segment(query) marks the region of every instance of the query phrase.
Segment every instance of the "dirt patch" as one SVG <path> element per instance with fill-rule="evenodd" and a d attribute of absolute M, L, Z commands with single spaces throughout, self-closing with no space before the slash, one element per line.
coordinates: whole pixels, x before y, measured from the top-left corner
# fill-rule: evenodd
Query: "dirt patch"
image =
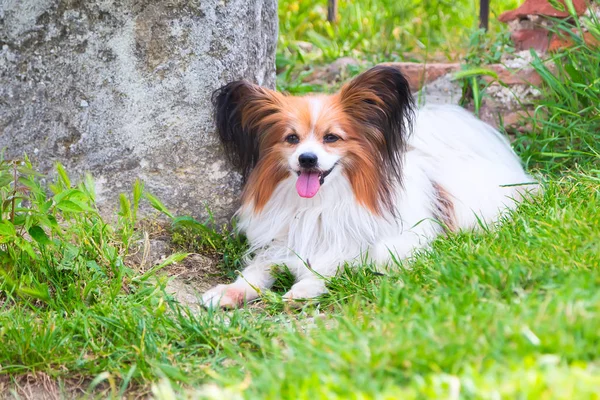
<path fill-rule="evenodd" d="M 161 275 L 166 275 L 172 278 L 167 285 L 167 292 L 172 295 L 182 304 L 195 308 L 199 308 L 199 299 L 202 293 L 214 286 L 221 283 L 228 283 L 231 279 L 227 278 L 220 264 L 220 255 L 214 252 L 209 254 L 191 254 L 180 262 L 169 265 L 160 271 Z M 141 227 L 144 231 L 143 238 L 132 244 L 126 263 L 129 267 L 142 273 L 161 263 L 168 257 L 181 249 L 177 249 L 172 243 L 168 228 L 158 223 L 151 224 L 147 223 Z"/>
<path fill-rule="evenodd" d="M 26 399 L 37 400 L 48 400 L 75 399 L 84 397 L 85 393 L 83 380 L 62 381 L 60 382 L 43 373 L 38 373 L 34 374 L 30 374 L 14 377 L 0 376 L 0 400 L 22 400 Z"/>
<path fill-rule="evenodd" d="M 165 268 L 164 272 L 169 276 L 173 277 L 167 285 L 166 289 L 167 293 L 171 294 L 182 304 L 194 309 L 200 308 L 199 300 L 203 292 L 220 283 L 226 283 L 231 280 L 224 275 L 222 270 L 219 266 L 219 260 L 215 258 L 199 254 L 192 254 L 179 263 L 171 265 Z"/>
<path fill-rule="evenodd" d="M 106 380 L 92 387 L 92 378 L 70 373 L 68 377 L 54 378 L 42 372 L 13 376 L 0 375 L 0 400 L 61 400 L 119 398 L 116 395 L 121 387 L 112 385 Z M 131 382 L 122 398 L 133 399 L 149 399 L 150 385 L 142 386 Z"/>

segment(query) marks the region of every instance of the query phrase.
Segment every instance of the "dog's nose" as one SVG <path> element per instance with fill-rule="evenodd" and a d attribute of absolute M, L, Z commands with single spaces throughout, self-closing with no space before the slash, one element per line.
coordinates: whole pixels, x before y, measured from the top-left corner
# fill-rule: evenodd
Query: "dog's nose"
<path fill-rule="evenodd" d="M 298 158 L 300 166 L 303 168 L 313 168 L 317 165 L 318 159 L 317 155 L 313 153 L 303 153 Z"/>

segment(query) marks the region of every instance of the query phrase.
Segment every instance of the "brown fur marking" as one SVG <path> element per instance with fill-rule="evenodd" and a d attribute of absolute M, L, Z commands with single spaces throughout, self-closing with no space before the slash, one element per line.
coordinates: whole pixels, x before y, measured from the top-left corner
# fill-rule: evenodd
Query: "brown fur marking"
<path fill-rule="evenodd" d="M 431 182 L 436 193 L 436 216 L 445 226 L 445 230 L 449 232 L 456 232 L 458 229 L 458 225 L 455 212 L 454 205 L 452 200 L 452 196 L 448 193 L 444 187 L 435 182 Z"/>

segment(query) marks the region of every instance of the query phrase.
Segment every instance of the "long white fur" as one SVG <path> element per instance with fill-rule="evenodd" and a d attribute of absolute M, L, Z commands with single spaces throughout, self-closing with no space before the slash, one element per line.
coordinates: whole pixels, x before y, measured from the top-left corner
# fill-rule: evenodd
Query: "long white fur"
<path fill-rule="evenodd" d="M 261 213 L 255 213 L 251 204 L 241 208 L 237 213 L 239 229 L 246 234 L 253 254 L 241 275 L 232 285 L 220 285 L 204 294 L 203 303 L 209 306 L 233 306 L 241 296 L 248 300 L 255 299 L 260 291 L 273 285 L 271 269 L 275 264 L 286 264 L 298 281 L 285 296 L 289 298 L 310 298 L 326 292 L 325 285 L 321 277 L 332 277 L 341 265 L 369 262 L 382 267 L 391 264 L 393 259 L 406 259 L 416 250 L 428 245 L 436 236 L 443 232 L 443 226 L 436 218 L 439 199 L 435 184 L 443 188 L 450 195 L 454 208 L 456 223 L 460 229 L 475 229 L 479 223 L 493 223 L 503 211 L 515 208 L 526 191 L 536 191 L 536 184 L 513 186 L 530 183 L 534 180 L 525 172 L 508 142 L 500 133 L 458 106 L 425 105 L 417 111 L 413 134 L 408 141 L 408 150 L 403 156 L 403 184 L 396 183 L 396 217 L 389 214 L 378 217 L 356 202 L 349 182 L 339 167 L 335 168 L 316 195 L 311 199 L 301 198 L 295 190 L 296 176 L 291 175 L 278 186 Z"/>

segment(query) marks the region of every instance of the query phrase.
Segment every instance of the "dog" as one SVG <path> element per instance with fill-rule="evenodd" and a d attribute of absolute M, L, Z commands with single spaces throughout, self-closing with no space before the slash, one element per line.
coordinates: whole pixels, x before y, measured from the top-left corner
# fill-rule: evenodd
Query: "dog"
<path fill-rule="evenodd" d="M 229 83 L 213 94 L 217 131 L 231 161 L 242 173 L 245 181 L 240 208 L 237 213 L 238 229 L 246 235 L 250 246 L 245 268 L 236 282 L 211 288 L 201 298 L 206 307 L 237 307 L 257 297 L 274 283 L 272 267 L 285 264 L 297 279 L 286 295 L 284 299 L 311 299 L 327 292 L 324 278 L 333 277 L 341 266 L 365 263 L 384 268 L 409 258 L 416 250 L 424 248 L 439 235 L 495 222 L 504 212 L 515 208 L 530 190 L 535 191 L 536 186 L 503 135 L 459 106 L 426 105 L 417 109 L 407 81 L 399 70 L 390 66 L 376 66 L 353 79 L 333 95 L 288 96 L 242 80 Z"/>

